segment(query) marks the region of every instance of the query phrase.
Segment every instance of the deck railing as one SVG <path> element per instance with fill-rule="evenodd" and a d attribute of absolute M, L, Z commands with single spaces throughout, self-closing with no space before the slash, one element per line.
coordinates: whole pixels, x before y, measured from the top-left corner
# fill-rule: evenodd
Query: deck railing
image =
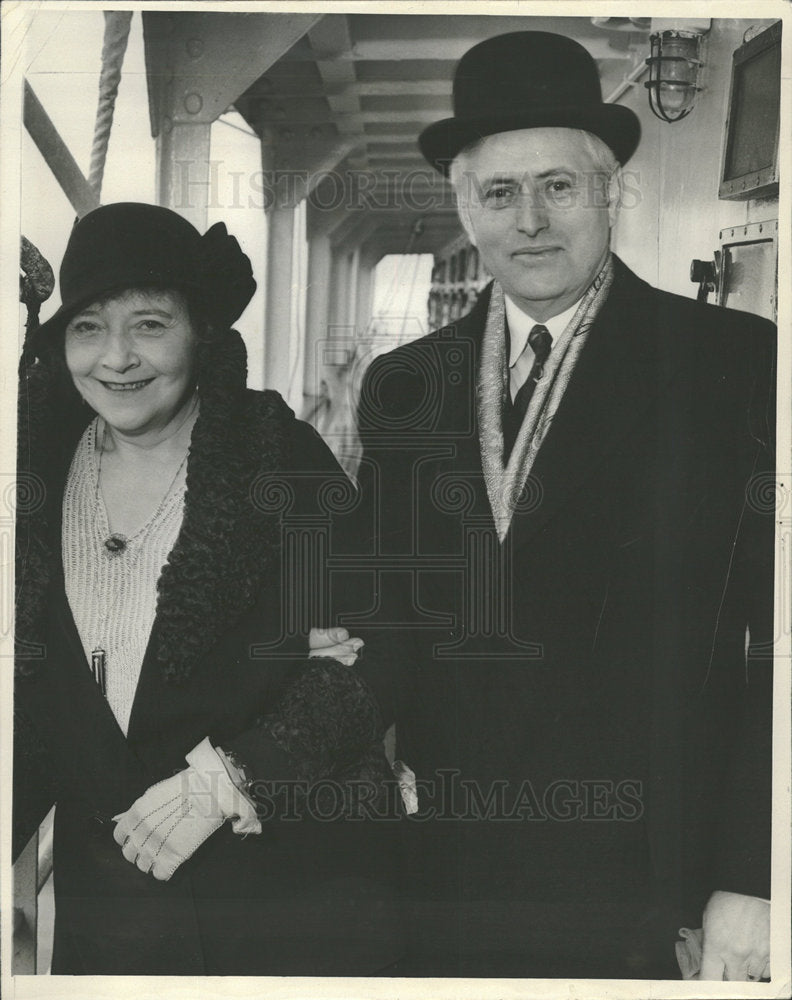
<path fill-rule="evenodd" d="M 12 975 L 35 974 L 38 970 L 38 957 L 41 934 L 39 923 L 39 893 L 52 874 L 52 825 L 53 813 L 51 812 L 23 850 L 13 867 L 13 930 Z M 97 195 L 80 170 L 74 158 L 38 99 L 28 81 L 24 83 L 24 125 L 77 215 L 81 216 L 98 205 Z"/>
<path fill-rule="evenodd" d="M 42 938 L 42 930 L 39 925 L 39 894 L 51 876 L 53 867 L 53 820 L 54 810 L 52 810 L 28 843 L 13 866 L 14 917 L 13 926 L 12 975 L 30 975 L 45 970 L 39 968 Z"/>

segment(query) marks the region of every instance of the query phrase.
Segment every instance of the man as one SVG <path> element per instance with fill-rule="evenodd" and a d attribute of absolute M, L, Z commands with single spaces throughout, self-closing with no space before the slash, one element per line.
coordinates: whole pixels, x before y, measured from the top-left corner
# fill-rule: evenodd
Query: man
<path fill-rule="evenodd" d="M 422 153 L 454 182 L 462 224 L 494 280 L 465 319 L 378 359 L 365 376 L 359 416 L 365 451 L 359 476 L 365 503 L 354 518 L 366 570 L 377 567 L 374 611 L 341 618 L 367 644 L 359 665 L 388 722 L 395 719 L 399 778 L 409 812 L 406 881 L 415 943 L 410 975 L 679 977 L 673 945 L 681 925 L 704 929 L 702 979 L 756 979 L 769 976 L 770 761 L 773 514 L 751 500 L 756 482 L 773 469 L 770 451 L 772 328 L 766 321 L 657 291 L 638 279 L 608 249 L 619 202 L 619 170 L 637 146 L 641 127 L 631 110 L 603 103 L 595 63 L 580 45 L 556 34 L 521 32 L 488 39 L 462 57 L 454 82 L 454 117 L 431 125 L 420 137 Z M 345 637 L 316 635 L 315 647 Z"/>
<path fill-rule="evenodd" d="M 702 979 L 757 979 L 769 976 L 769 902 L 773 517 L 761 489 L 771 471 L 773 327 L 757 317 L 709 306 L 653 289 L 630 272 L 608 249 L 618 207 L 619 173 L 640 139 L 638 122 L 628 109 L 603 104 L 595 65 L 585 49 L 562 36 L 522 31 L 481 42 L 461 59 L 454 84 L 454 117 L 429 127 L 420 139 L 427 160 L 453 177 L 462 221 L 494 280 L 465 319 L 378 359 L 366 374 L 358 417 L 364 449 L 347 557 L 333 560 L 336 611 L 367 642 L 359 664 L 350 666 L 360 644 L 337 634 L 316 634 L 315 650 L 336 657 L 298 674 L 274 713 L 231 746 L 241 764 L 238 782 L 342 779 L 363 758 L 353 814 L 378 815 L 379 762 L 366 757 L 385 725 L 396 722 L 397 781 L 404 805 L 404 891 L 411 942 L 407 958 L 388 969 L 392 974 L 442 976 L 677 978 L 674 943 L 679 928 L 703 929 Z M 209 835 L 196 819 L 180 855 L 187 858 Z M 344 500 L 338 492 L 324 496 L 342 523 Z"/>

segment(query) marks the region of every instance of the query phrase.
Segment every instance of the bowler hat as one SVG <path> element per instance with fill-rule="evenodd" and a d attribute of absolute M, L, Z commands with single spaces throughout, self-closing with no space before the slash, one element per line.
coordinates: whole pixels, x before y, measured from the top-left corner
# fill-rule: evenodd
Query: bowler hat
<path fill-rule="evenodd" d="M 76 222 L 71 233 L 60 270 L 59 283 L 62 304 L 56 313 L 33 332 L 35 345 L 63 329 L 68 321 L 77 311 L 103 296 L 128 289 L 152 287 L 182 291 L 208 322 L 228 328 L 241 314 L 251 299 L 256 287 L 249 258 L 243 253 L 234 237 L 229 235 L 223 223 L 217 223 L 202 236 L 189 222 L 172 210 L 144 203 L 114 203 L 95 209 Z"/>
<path fill-rule="evenodd" d="M 495 36 L 478 44 L 463 55 L 456 69 L 453 86 L 454 117 L 439 121 L 426 128 L 419 137 L 420 150 L 433 167 L 447 175 L 451 161 L 465 147 L 491 134 L 535 127 L 565 127 L 585 130 L 599 137 L 611 148 L 619 162 L 624 164 L 634 152 L 640 137 L 640 124 L 636 115 L 624 106 L 603 103 L 597 66 L 589 52 L 580 44 L 565 36 L 540 31 L 522 31 Z"/>

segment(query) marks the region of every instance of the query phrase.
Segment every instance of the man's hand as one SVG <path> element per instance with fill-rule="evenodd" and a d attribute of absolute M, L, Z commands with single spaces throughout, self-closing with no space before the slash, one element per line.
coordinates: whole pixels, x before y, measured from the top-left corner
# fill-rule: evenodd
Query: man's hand
<path fill-rule="evenodd" d="M 350 639 L 348 631 L 343 628 L 335 628 L 325 629 L 311 628 L 309 636 L 309 657 L 331 657 L 348 666 L 352 666 L 356 661 L 359 649 L 364 645 L 363 640 L 355 637 Z"/>
<path fill-rule="evenodd" d="M 232 782 L 222 762 L 208 740 L 204 740 L 185 758 L 191 766 L 152 786 L 124 813 L 114 817 L 117 823 L 113 836 L 128 861 L 158 880 L 169 880 L 177 868 L 195 852 L 200 845 L 228 819 L 234 819 L 233 830 L 238 833 L 261 833 L 261 826 L 252 804 Z"/>
<path fill-rule="evenodd" d="M 716 890 L 710 898 L 703 914 L 703 950 L 700 980 L 756 981 L 770 978 L 770 903 L 756 897 Z"/>

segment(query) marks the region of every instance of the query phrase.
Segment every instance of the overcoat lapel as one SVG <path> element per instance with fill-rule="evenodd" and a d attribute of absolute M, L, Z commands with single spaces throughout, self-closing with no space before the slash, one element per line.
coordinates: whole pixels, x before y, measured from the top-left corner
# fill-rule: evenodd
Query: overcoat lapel
<path fill-rule="evenodd" d="M 629 272 L 617 259 L 616 272 L 610 293 L 588 335 L 588 339 L 547 435 L 537 455 L 531 474 L 534 484 L 531 494 L 539 500 L 528 509 L 515 512 L 510 529 L 510 540 L 515 551 L 528 544 L 538 531 L 560 512 L 566 502 L 582 489 L 601 464 L 627 437 L 649 426 L 649 418 L 656 403 L 658 389 L 656 344 L 651 334 L 651 289 Z"/>
<path fill-rule="evenodd" d="M 466 513 L 480 519 L 494 531 L 495 527 L 483 474 L 478 419 L 477 392 L 481 347 L 491 293 L 491 284 L 482 293 L 473 310 L 451 327 L 454 336 L 440 340 L 441 350 L 446 339 L 458 346 L 462 353 L 461 365 L 452 366 L 445 356 L 441 355 L 442 404 L 438 422 L 440 430 L 449 434 L 450 449 L 447 456 L 437 463 L 436 472 L 438 485 L 441 477 L 448 477 L 448 483 L 455 482 L 462 484 L 468 499 Z M 465 374 L 459 377 L 460 367 Z"/>

